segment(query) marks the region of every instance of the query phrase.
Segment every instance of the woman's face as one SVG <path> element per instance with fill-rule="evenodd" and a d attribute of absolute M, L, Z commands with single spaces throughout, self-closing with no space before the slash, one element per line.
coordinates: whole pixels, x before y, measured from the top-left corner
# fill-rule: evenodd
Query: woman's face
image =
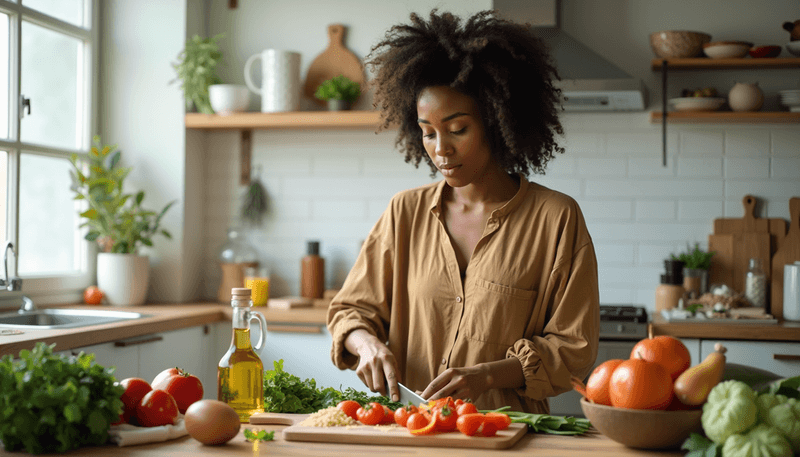
<path fill-rule="evenodd" d="M 461 187 L 474 182 L 479 176 L 488 171 L 494 160 L 486 137 L 476 101 L 471 97 L 446 86 L 432 86 L 424 89 L 420 94 L 417 101 L 418 124 L 422 131 L 423 145 L 427 153 L 435 165 L 441 172 L 448 184 L 453 187 Z"/>

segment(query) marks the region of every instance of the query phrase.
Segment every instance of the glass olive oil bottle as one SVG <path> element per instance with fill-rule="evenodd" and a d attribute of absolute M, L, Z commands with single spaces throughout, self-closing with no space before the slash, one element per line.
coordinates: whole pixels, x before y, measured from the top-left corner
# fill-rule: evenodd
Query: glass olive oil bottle
<path fill-rule="evenodd" d="M 266 321 L 263 315 L 256 311 L 252 311 L 251 290 L 246 288 L 233 288 L 231 304 L 233 308 L 232 331 L 232 339 L 231 346 L 218 364 L 218 400 L 225 402 L 235 410 L 243 423 L 248 423 L 251 415 L 263 411 L 263 364 L 257 352 L 263 347 L 266 337 Z M 259 320 L 259 342 L 253 347 L 251 343 L 250 322 L 253 318 Z"/>

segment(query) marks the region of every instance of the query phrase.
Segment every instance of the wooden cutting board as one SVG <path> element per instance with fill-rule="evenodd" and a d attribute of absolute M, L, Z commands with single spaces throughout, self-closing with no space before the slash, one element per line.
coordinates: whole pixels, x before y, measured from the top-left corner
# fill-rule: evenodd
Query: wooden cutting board
<path fill-rule="evenodd" d="M 785 235 L 787 230 L 787 224 L 785 220 L 781 218 L 758 218 L 754 215 L 757 204 L 757 198 L 751 195 L 745 195 L 743 199 L 744 213 L 744 218 L 722 218 L 714 220 L 714 234 L 719 235 L 732 234 L 746 232 L 768 232 L 770 235 L 770 258 L 776 251 L 779 243 Z"/>
<path fill-rule="evenodd" d="M 777 319 L 783 319 L 783 295 L 784 265 L 792 263 L 796 261 L 800 261 L 800 197 L 794 197 L 789 200 L 790 218 L 790 223 L 788 232 L 784 238 L 780 241 L 777 249 L 772 258 L 771 305 L 771 312 Z"/>
<path fill-rule="evenodd" d="M 353 81 L 360 84 L 363 92 L 365 79 L 363 66 L 357 56 L 345 47 L 344 42 L 345 27 L 340 24 L 330 24 L 328 28 L 329 43 L 327 48 L 313 60 L 307 72 L 304 87 L 304 94 L 319 105 L 326 105 L 325 101 L 317 99 L 314 94 L 321 83 L 338 75 L 343 75 Z"/>
<path fill-rule="evenodd" d="M 370 426 L 332 427 L 311 427 L 296 425 L 307 417 L 307 414 L 256 413 L 250 417 L 250 424 L 257 425 L 290 425 L 281 431 L 284 441 L 301 441 L 402 446 L 447 447 L 452 448 L 497 449 L 506 449 L 512 446 L 527 433 L 527 424 L 512 423 L 507 430 L 498 431 L 496 436 L 492 437 L 468 436 L 458 432 L 440 433 L 431 435 L 417 436 L 411 435 L 406 428 L 398 427 L 394 428 Z"/>

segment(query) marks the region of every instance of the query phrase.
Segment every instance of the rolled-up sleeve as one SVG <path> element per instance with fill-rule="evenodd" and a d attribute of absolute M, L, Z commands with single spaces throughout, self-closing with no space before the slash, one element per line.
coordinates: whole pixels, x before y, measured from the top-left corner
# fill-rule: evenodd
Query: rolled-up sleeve
<path fill-rule="evenodd" d="M 518 394 L 538 401 L 573 389 L 570 379 L 573 375 L 582 379 L 591 371 L 597 356 L 599 341 L 599 291 L 597 273 L 597 264 L 593 246 L 590 240 L 579 248 L 570 256 L 555 267 L 547 286 L 545 304 L 547 308 L 547 319 L 541 336 L 533 336 L 529 339 L 519 339 L 507 350 L 506 357 L 516 357 L 521 363 L 525 381 L 524 386 L 517 390 Z"/>
<path fill-rule="evenodd" d="M 391 213 L 388 209 L 375 225 L 363 245 L 355 264 L 348 275 L 342 287 L 329 306 L 327 316 L 327 327 L 332 337 L 331 356 L 334 365 L 341 369 L 354 369 L 358 361 L 357 356 L 347 350 L 344 343 L 349 333 L 357 329 L 364 329 L 385 342 L 388 336 L 390 313 L 392 266 L 393 253 L 386 240 L 391 234 Z"/>

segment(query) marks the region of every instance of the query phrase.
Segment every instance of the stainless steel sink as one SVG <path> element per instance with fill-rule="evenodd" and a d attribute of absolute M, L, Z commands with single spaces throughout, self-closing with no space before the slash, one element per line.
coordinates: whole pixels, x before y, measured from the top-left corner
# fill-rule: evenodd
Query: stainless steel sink
<path fill-rule="evenodd" d="M 42 309 L 24 312 L 8 312 L 0 314 L 0 327 L 36 329 L 56 329 L 81 327 L 104 324 L 115 322 L 149 317 L 150 315 L 134 312 L 102 310 L 76 309 L 54 309 Z"/>

